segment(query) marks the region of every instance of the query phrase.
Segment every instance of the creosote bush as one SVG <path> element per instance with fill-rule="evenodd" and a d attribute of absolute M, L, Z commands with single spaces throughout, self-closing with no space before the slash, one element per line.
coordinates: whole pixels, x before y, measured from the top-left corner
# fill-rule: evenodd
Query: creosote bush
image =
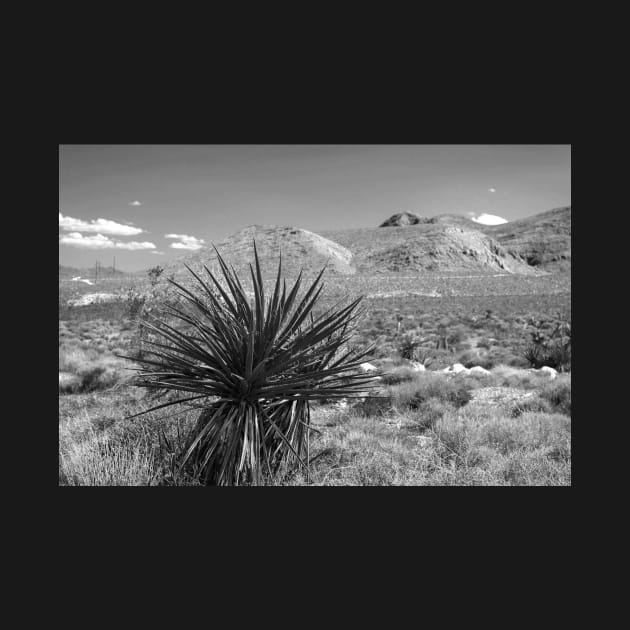
<path fill-rule="evenodd" d="M 248 297 L 237 274 L 216 251 L 223 278 L 221 283 L 205 265 L 206 281 L 188 267 L 197 282 L 197 294 L 169 278 L 191 309 L 167 304 L 159 317 L 147 318 L 142 324 L 148 332 L 145 355 L 135 360 L 142 364 L 134 384 L 160 392 L 176 391 L 180 395 L 176 400 L 155 406 L 143 413 L 172 405 L 194 401 L 202 410 L 178 457 L 178 470 L 206 485 L 261 484 L 298 465 L 309 471 L 310 403 L 315 400 L 361 397 L 373 386 L 373 376 L 357 371 L 372 349 L 348 348 L 358 318 L 361 297 L 345 305 L 338 304 L 316 316 L 313 310 L 322 291 L 322 270 L 300 300 L 298 296 L 302 282 L 302 271 L 289 291 L 282 276 L 282 262 L 280 258 L 274 289 L 270 296 L 266 295 L 256 247 L 254 242 L 255 267 L 250 266 L 254 299 Z M 167 316 L 178 322 L 177 326 L 166 323 Z"/>

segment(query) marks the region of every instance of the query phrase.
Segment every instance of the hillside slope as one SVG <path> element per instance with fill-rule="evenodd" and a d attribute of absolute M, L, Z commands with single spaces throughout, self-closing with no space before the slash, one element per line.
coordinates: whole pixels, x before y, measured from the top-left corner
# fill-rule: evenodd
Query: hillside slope
<path fill-rule="evenodd" d="M 528 218 L 497 226 L 479 224 L 462 215 L 446 214 L 429 218 L 409 213 L 394 215 L 379 227 L 324 231 L 317 234 L 298 227 L 253 225 L 239 231 L 216 244 L 221 254 L 241 274 L 249 275 L 249 262 L 253 261 L 253 242 L 255 238 L 264 274 L 268 277 L 275 275 L 279 252 L 282 252 L 284 272 L 294 277 L 302 267 L 307 275 L 315 274 L 328 262 L 328 276 L 412 274 L 424 273 L 507 274 L 534 275 L 570 270 L 571 249 L 570 242 L 570 207 L 551 210 Z M 198 271 L 204 263 L 214 271 L 219 271 L 213 248 L 205 248 L 167 264 L 167 275 L 173 273 L 180 279 L 189 275 L 181 263 L 185 262 Z"/>
<path fill-rule="evenodd" d="M 434 223 L 422 223 L 400 227 L 366 228 L 351 230 L 320 232 L 323 236 L 342 245 L 352 252 L 357 270 L 364 273 L 416 272 L 426 271 L 439 272 L 494 272 L 531 274 L 536 272 L 519 258 L 509 253 L 495 240 L 481 231 L 457 226 L 443 220 L 439 220 Z"/>
<path fill-rule="evenodd" d="M 519 257 L 529 265 L 548 271 L 570 271 L 571 263 L 571 206 L 554 209 L 525 218 L 497 226 L 483 226 L 483 231 L 496 240 L 509 252 Z"/>
<path fill-rule="evenodd" d="M 253 243 L 255 238 L 259 258 L 264 275 L 273 276 L 277 272 L 279 252 L 282 252 L 283 270 L 291 276 L 296 275 L 302 266 L 307 274 L 319 272 L 324 265 L 328 262 L 328 273 L 350 275 L 356 272 L 351 251 L 339 244 L 307 230 L 293 227 L 286 227 L 253 225 L 246 228 L 215 244 L 222 257 L 235 268 L 239 275 L 249 276 L 249 263 L 254 261 L 254 252 Z M 188 274 L 181 263 L 184 262 L 196 270 L 203 264 L 207 265 L 213 273 L 219 269 L 214 248 L 205 248 L 171 263 L 167 268 L 167 273 L 175 273 L 175 277 L 183 277 Z"/>

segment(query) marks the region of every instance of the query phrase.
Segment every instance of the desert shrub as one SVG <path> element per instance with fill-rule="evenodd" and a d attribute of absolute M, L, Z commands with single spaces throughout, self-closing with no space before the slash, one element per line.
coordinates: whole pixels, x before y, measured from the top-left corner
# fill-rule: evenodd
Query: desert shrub
<path fill-rule="evenodd" d="M 95 366 L 85 371 L 81 376 L 81 391 L 87 393 L 101 388 L 101 376 L 105 373 L 105 368 L 101 366 Z"/>
<path fill-rule="evenodd" d="M 519 365 L 523 363 L 518 356 L 513 355 L 510 351 L 494 346 L 488 351 L 480 352 L 476 350 L 467 351 L 459 355 L 458 361 L 468 368 L 478 366 L 483 368 L 489 370 L 498 365 L 505 364 L 510 364 L 516 359 Z"/>
<path fill-rule="evenodd" d="M 556 413 L 561 413 L 571 417 L 571 384 L 569 380 L 559 378 L 547 384 L 540 391 L 540 397 L 548 402 Z"/>
<path fill-rule="evenodd" d="M 463 372 L 452 377 L 454 381 L 460 383 L 463 388 L 470 390 L 486 387 L 497 386 L 498 379 L 491 373 L 490 374 L 466 373 Z"/>
<path fill-rule="evenodd" d="M 382 374 L 381 381 L 383 385 L 393 385 L 413 380 L 419 372 L 407 366 L 398 366 Z"/>
<path fill-rule="evenodd" d="M 431 370 L 441 370 L 451 365 L 454 361 L 454 355 L 450 350 L 442 349 L 431 349 L 425 356 L 424 363 L 431 366 Z"/>
<path fill-rule="evenodd" d="M 547 362 L 544 364 L 560 371 L 570 371 L 571 367 L 571 347 L 570 342 L 564 342 L 555 340 L 547 347 L 544 359 Z"/>
<path fill-rule="evenodd" d="M 375 342 L 374 357 L 383 359 L 390 358 L 398 356 L 398 359 L 400 359 L 394 344 L 388 341 L 385 337 L 381 336 L 376 339 Z"/>
<path fill-rule="evenodd" d="M 506 362 L 508 366 L 519 368 L 527 368 L 529 365 L 528 361 L 524 357 L 516 355 L 513 355 L 509 357 L 508 356 Z"/>
<path fill-rule="evenodd" d="M 489 480 L 481 483 L 488 485 L 570 485 L 570 464 L 571 424 L 570 419 L 558 414 L 527 412 L 516 418 L 497 415 L 480 419 L 463 411 L 456 414 L 445 414 L 428 433 L 436 440 L 436 448 L 444 462 L 456 470 L 469 471 L 472 466 L 489 473 Z"/>
<path fill-rule="evenodd" d="M 543 373 L 537 373 L 501 364 L 494 367 L 491 371 L 496 380 L 497 386 L 522 388 L 523 389 L 540 389 L 549 383 L 549 376 Z"/>
<path fill-rule="evenodd" d="M 421 373 L 412 381 L 393 386 L 389 388 L 393 406 L 398 409 L 417 409 L 424 402 L 430 399 L 435 399 L 450 403 L 457 407 L 463 406 L 471 399 L 471 395 L 465 385 L 455 380 L 446 379 L 443 375 L 430 374 Z"/>
<path fill-rule="evenodd" d="M 392 407 L 391 396 L 384 395 L 386 396 L 374 397 L 369 397 L 360 401 L 353 406 L 353 411 L 360 416 L 369 417 L 379 417 L 384 415 L 391 411 Z"/>
<path fill-rule="evenodd" d="M 173 280 L 168 280 L 194 308 L 190 310 L 167 305 L 161 314 L 181 323 L 178 328 L 168 325 L 160 318 L 146 318 L 141 325 L 161 341 L 148 341 L 150 358 L 135 359 L 143 366 L 134 384 L 159 392 L 171 390 L 187 397 L 152 407 L 149 411 L 192 400 L 203 408 L 193 429 L 189 432 L 184 449 L 177 455 L 179 468 L 206 485 L 260 484 L 266 476 L 274 478 L 298 464 L 308 471 L 308 437 L 310 429 L 310 404 L 313 400 L 346 398 L 365 390 L 374 382 L 371 375 L 356 372 L 371 350 L 347 349 L 360 311 L 360 297 L 346 306 L 337 306 L 315 317 L 313 309 L 321 293 L 322 270 L 298 304 L 297 298 L 302 280 L 301 273 L 289 293 L 283 285 L 281 260 L 272 294 L 267 299 L 255 243 L 255 268 L 250 268 L 255 300 L 248 298 L 238 277 L 217 252 L 223 283 L 219 282 L 206 266 L 208 285 L 189 268 L 198 284 L 198 292 L 194 293 Z"/>
<path fill-rule="evenodd" d="M 81 378 L 74 374 L 64 373 L 60 373 L 59 380 L 59 394 L 72 394 L 77 393 L 81 390 L 82 380 Z"/>
<path fill-rule="evenodd" d="M 412 360 L 416 360 L 419 356 L 420 350 L 420 346 L 427 341 L 426 337 L 421 338 L 411 331 L 408 331 L 402 335 L 398 343 L 397 348 L 399 354 L 403 359 Z"/>
<path fill-rule="evenodd" d="M 526 413 L 532 412 L 539 413 L 551 413 L 553 410 L 551 404 L 546 400 L 538 396 L 524 399 L 513 404 L 510 408 L 509 412 L 511 417 L 518 417 Z"/>
<path fill-rule="evenodd" d="M 465 327 L 461 325 L 457 325 L 447 336 L 447 340 L 450 345 L 457 345 L 466 339 L 467 335 L 467 331 Z"/>
<path fill-rule="evenodd" d="M 66 346 L 64 345 L 59 348 L 59 371 L 79 374 L 91 368 L 98 359 L 98 353 L 91 349 L 84 350 L 80 347 Z"/>
<path fill-rule="evenodd" d="M 59 347 L 59 372 L 64 376 L 60 376 L 60 393 L 86 393 L 99 390 L 107 389 L 128 378 L 127 364 L 110 355 L 99 353 L 91 347 L 84 351 L 80 347 L 63 345 Z"/>
<path fill-rule="evenodd" d="M 489 369 L 487 366 L 488 363 L 487 358 L 487 354 L 482 354 L 475 350 L 469 350 L 459 355 L 458 362 L 465 366 L 466 368 L 470 368 L 476 366 L 480 366 Z"/>
<path fill-rule="evenodd" d="M 532 325 L 533 329 L 530 333 L 532 341 L 525 351 L 523 355 L 531 367 L 538 369 L 544 366 L 548 366 L 560 371 L 571 371 L 571 322 L 557 321 L 551 330 L 552 323 L 542 320 L 533 320 Z"/>
<path fill-rule="evenodd" d="M 480 365 L 486 369 L 491 369 L 496 366 L 501 364 L 522 367 L 527 367 L 527 363 L 519 356 L 509 349 L 503 347 L 493 346 L 484 357 L 484 359 Z"/>
<path fill-rule="evenodd" d="M 414 420 L 416 427 L 423 431 L 433 428 L 436 424 L 447 412 L 452 411 L 455 407 L 454 405 L 436 398 L 430 398 L 419 404 L 414 414 Z"/>

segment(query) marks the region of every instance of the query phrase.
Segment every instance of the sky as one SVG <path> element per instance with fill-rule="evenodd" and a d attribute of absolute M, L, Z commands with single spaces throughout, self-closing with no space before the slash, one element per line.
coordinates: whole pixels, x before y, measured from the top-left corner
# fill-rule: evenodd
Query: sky
<path fill-rule="evenodd" d="M 218 242 L 245 227 L 256 224 L 300 227 L 314 232 L 376 226 L 395 213 L 409 211 L 426 217 L 452 212 L 486 223 L 508 222 L 571 203 L 571 145 L 59 145 L 59 264 L 82 268 L 93 267 L 96 261 L 110 267 L 115 256 L 117 269 L 137 272 Z"/>

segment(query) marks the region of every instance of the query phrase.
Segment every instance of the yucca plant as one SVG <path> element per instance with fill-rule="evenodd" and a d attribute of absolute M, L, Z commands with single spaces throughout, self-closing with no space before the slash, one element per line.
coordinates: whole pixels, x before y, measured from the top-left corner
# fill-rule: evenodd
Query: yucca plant
<path fill-rule="evenodd" d="M 317 316 L 313 311 L 323 289 L 321 282 L 325 267 L 302 297 L 298 298 L 302 281 L 302 271 L 289 291 L 282 276 L 282 259 L 280 255 L 274 290 L 269 297 L 265 293 L 258 254 L 254 243 L 255 268 L 250 264 L 253 298 L 249 299 L 234 268 L 228 266 L 215 248 L 223 278 L 223 285 L 205 265 L 206 281 L 186 265 L 200 289 L 196 293 L 170 279 L 191 308 L 186 309 L 167 304 L 164 313 L 180 323 L 176 326 L 158 318 L 142 323 L 151 334 L 146 343 L 151 349 L 138 362 L 142 365 L 134 381 L 135 385 L 161 391 L 176 390 L 186 396 L 151 408 L 142 413 L 177 404 L 200 404 L 202 409 L 195 426 L 188 437 L 179 462 L 180 469 L 206 485 L 261 484 L 266 478 L 275 478 L 280 471 L 302 466 L 308 470 L 309 456 L 310 404 L 315 400 L 361 397 L 374 386 L 374 376 L 357 371 L 360 364 L 371 352 L 374 346 L 362 350 L 347 346 L 360 313 L 360 297 L 347 304 L 338 304 Z"/>

